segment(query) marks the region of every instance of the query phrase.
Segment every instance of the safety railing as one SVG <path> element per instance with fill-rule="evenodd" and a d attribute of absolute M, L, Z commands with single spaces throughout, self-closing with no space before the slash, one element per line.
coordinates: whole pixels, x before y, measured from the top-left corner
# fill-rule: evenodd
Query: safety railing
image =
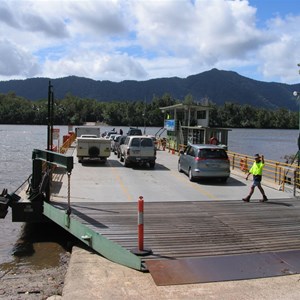
<path fill-rule="evenodd" d="M 53 164 L 49 166 L 46 161 L 43 161 L 42 166 L 43 173 L 44 171 L 45 173 L 47 169 L 50 168 L 52 169 L 50 175 L 51 173 L 51 177 L 50 177 L 52 182 L 56 181 L 58 182 L 62 181 L 63 175 L 64 177 L 64 172 L 59 172 L 57 169 L 57 165 L 55 164 Z M 64 136 L 64 140 L 63 145 L 59 147 L 58 152 L 56 147 L 56 150 L 52 152 L 55 152 L 61 154 L 66 154 L 68 150 L 76 139 L 76 134 L 73 132 L 69 132 L 68 135 Z"/>
<path fill-rule="evenodd" d="M 299 167 L 297 164 L 291 164 L 270 160 L 265 159 L 265 164 L 263 172 L 263 181 L 267 181 L 276 185 L 277 185 L 280 190 L 285 191 L 286 189 L 293 190 L 294 196 L 296 196 L 297 192 L 300 188 L 300 184 Z M 240 172 L 247 173 L 255 160 L 253 156 L 227 151 L 229 159 L 230 159 L 231 169 Z"/>
<path fill-rule="evenodd" d="M 66 137 L 66 139 L 63 144 L 59 149 L 59 153 L 63 154 L 67 152 L 67 151 L 71 146 L 73 142 L 74 142 L 76 138 L 76 134 L 74 132 L 70 132 Z"/>
<path fill-rule="evenodd" d="M 263 182 L 268 182 L 276 186 L 279 190 L 284 191 L 292 191 L 294 196 L 300 196 L 300 168 L 296 163 L 290 164 L 276 161 L 265 159 L 265 164 L 263 172 Z M 246 174 L 250 169 L 255 160 L 253 156 L 227 151 L 230 162 L 231 169 L 237 172 L 241 175 Z M 181 144 L 179 145 L 179 149 L 175 152 L 169 140 L 164 139 L 164 143 L 162 140 L 158 140 L 158 150 L 167 150 L 173 154 L 177 151 L 180 156 L 180 151 L 185 149 L 187 145 Z"/>

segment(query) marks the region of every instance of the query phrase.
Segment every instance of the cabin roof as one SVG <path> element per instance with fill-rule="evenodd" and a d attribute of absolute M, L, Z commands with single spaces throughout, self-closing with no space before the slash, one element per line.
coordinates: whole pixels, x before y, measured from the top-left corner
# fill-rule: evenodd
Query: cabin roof
<path fill-rule="evenodd" d="M 173 105 L 170 106 L 162 107 L 161 107 L 158 109 L 163 110 L 183 110 L 187 109 L 202 110 L 211 110 L 212 108 L 211 106 L 207 105 L 200 104 L 196 105 L 188 105 L 181 103 Z"/>

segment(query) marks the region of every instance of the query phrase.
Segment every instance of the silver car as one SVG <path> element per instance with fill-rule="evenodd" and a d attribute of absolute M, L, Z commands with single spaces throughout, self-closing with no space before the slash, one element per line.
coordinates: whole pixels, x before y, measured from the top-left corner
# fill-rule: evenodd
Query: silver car
<path fill-rule="evenodd" d="M 156 149 L 154 144 L 152 138 L 145 136 L 138 136 L 135 135 L 131 136 L 127 136 L 124 142 L 120 147 L 121 148 L 120 161 L 123 162 L 124 160 L 124 164 L 127 168 L 131 163 L 142 164 L 149 163 L 150 168 L 154 168 L 155 164 L 156 156 Z"/>
<path fill-rule="evenodd" d="M 217 178 L 224 182 L 226 182 L 230 175 L 230 162 L 227 155 L 226 151 L 222 147 L 214 145 L 192 144 L 188 145 L 185 151 L 181 151 L 178 162 L 178 171 L 188 174 L 190 181 L 195 181 L 196 179 L 211 178 Z"/>

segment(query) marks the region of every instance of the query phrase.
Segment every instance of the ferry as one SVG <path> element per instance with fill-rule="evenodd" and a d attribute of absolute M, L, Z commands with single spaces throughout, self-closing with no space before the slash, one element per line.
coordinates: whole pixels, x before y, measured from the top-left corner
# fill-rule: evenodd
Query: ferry
<path fill-rule="evenodd" d="M 300 240 L 294 233 L 300 230 L 299 218 L 300 206 L 295 196 L 298 189 L 298 175 L 287 168 L 298 171 L 291 166 L 274 162 L 266 162 L 266 172 L 270 180 L 266 180 L 264 188 L 269 199 L 268 203 L 259 203 L 259 194 L 255 194 L 251 203 L 245 203 L 241 200 L 248 192 L 250 183 L 245 182 L 245 173 L 253 161 L 253 157 L 229 152 L 227 142 L 228 129 L 208 127 L 209 108 L 205 103 L 193 106 L 177 105 L 160 108 L 165 115 L 164 129 L 167 133 L 167 145 L 159 144 L 157 151 L 157 161 L 154 169 L 137 166 L 126 168 L 113 153 L 103 162 L 79 162 L 75 160 L 77 139 L 75 131 L 71 130 L 67 133 L 64 143 L 56 153 L 53 148 L 53 124 L 48 124 L 48 141 L 47 150 L 34 149 L 32 153 L 32 174 L 29 182 L 13 193 L 3 189 L 0 198 L 0 217 L 5 218 L 8 208 L 12 209 L 12 222 L 55 222 L 88 246 L 111 261 L 141 271 L 150 271 L 156 284 L 181 284 L 233 279 L 244 279 L 283 275 L 282 271 L 275 268 L 266 275 L 263 263 L 267 261 L 275 264 L 279 257 L 283 262 L 287 274 L 300 272 L 296 259 L 300 249 Z M 218 143 L 228 150 L 231 166 L 231 176 L 226 184 L 213 181 L 190 182 L 187 176 L 177 171 L 178 152 L 189 143 Z M 229 261 L 237 267 L 235 269 L 222 271 Z M 51 107 L 52 91 L 49 87 L 50 117 L 52 114 Z M 206 265 L 204 269 L 200 267 L 195 272 L 195 266 Z M 252 271 L 242 272 L 246 265 Z M 159 272 L 164 269 L 164 276 Z"/>

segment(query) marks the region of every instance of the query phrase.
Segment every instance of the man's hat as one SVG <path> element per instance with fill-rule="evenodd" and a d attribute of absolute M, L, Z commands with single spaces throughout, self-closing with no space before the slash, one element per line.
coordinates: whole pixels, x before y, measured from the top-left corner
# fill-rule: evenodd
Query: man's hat
<path fill-rule="evenodd" d="M 260 155 L 259 154 L 255 154 L 254 157 L 255 158 L 260 158 Z"/>

